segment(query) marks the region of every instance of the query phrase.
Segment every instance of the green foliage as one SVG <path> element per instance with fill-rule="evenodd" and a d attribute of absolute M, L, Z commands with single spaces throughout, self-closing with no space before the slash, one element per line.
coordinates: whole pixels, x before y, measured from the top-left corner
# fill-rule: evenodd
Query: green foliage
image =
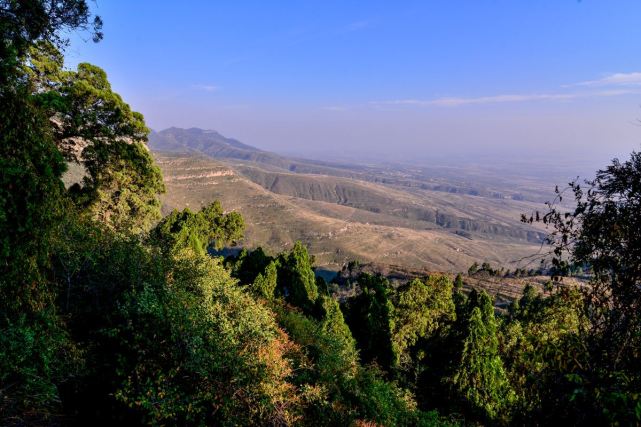
<path fill-rule="evenodd" d="M 622 162 L 616 159 L 606 168 L 597 172 L 595 179 L 584 183 L 571 182 L 567 190 L 573 194 L 576 207 L 571 211 L 548 203 L 548 211 L 542 217 L 538 212 L 528 218 L 523 216 L 523 222 L 542 221 L 553 230 L 548 239 L 553 251 L 553 269 L 559 274 L 568 274 L 572 266 L 588 267 L 592 273 L 589 286 L 583 287 L 583 309 L 587 322 L 580 332 L 584 348 L 582 355 L 587 356 L 571 375 L 573 386 L 569 386 L 565 393 L 568 418 L 590 422 L 632 424 L 640 422 L 641 417 L 637 411 L 638 399 L 619 399 L 620 395 L 637 396 L 641 387 L 641 351 L 641 291 L 641 225 L 639 211 L 641 204 L 641 153 L 633 152 L 629 160 Z M 557 201 L 562 201 L 564 191 L 556 187 Z"/>
<path fill-rule="evenodd" d="M 312 269 L 312 262 L 306 248 L 300 242 L 296 242 L 294 246 L 290 252 L 282 257 L 279 268 L 278 275 L 278 288 L 280 293 L 285 296 L 288 301 L 310 313 L 312 309 L 318 296 L 318 291 L 314 272 Z"/>
<path fill-rule="evenodd" d="M 145 145 L 149 131 L 141 114 L 131 110 L 118 94 L 112 91 L 105 72 L 97 66 L 85 63 L 79 64 L 76 72 L 63 70 L 63 57 L 52 43 L 42 42 L 31 47 L 23 68 L 24 78 L 30 85 L 33 99 L 50 118 L 53 124 L 53 133 L 58 147 L 68 160 L 79 162 L 83 165 L 87 174 L 82 183 L 72 187 L 71 193 L 79 204 L 93 217 L 116 231 L 138 234 L 149 230 L 160 218 L 160 203 L 157 196 L 164 191 L 162 176 Z"/>
<path fill-rule="evenodd" d="M 228 257 L 225 262 L 226 266 L 230 269 L 232 276 L 239 280 L 242 285 L 249 285 L 253 283 L 259 274 L 264 272 L 270 262 L 274 261 L 273 258 L 268 256 L 260 246 L 251 252 L 244 248 L 240 252 L 236 257 Z"/>
<path fill-rule="evenodd" d="M 479 271 L 479 266 L 477 262 L 475 262 L 469 267 L 468 271 L 468 275 L 473 275 L 477 272 Z"/>
<path fill-rule="evenodd" d="M 63 41 L 56 31 L 64 28 L 71 29 L 87 24 L 88 13 L 85 1 L 64 1 L 51 3 L 42 1 L 18 2 L 2 2 L 0 13 L 0 171 L 0 300 L 0 424 L 20 422 L 27 424 L 56 422 L 55 415 L 61 410 L 56 384 L 73 375 L 74 346 L 69 340 L 62 321 L 57 314 L 55 305 L 56 287 L 49 281 L 48 272 L 51 250 L 49 243 L 65 213 L 64 188 L 60 178 L 65 169 L 63 158 L 56 147 L 48 117 L 33 103 L 28 88 L 21 79 L 20 60 L 35 40 L 43 39 Z"/>
<path fill-rule="evenodd" d="M 87 173 L 82 186 L 75 186 L 72 191 L 81 206 L 85 206 L 93 217 L 117 231 L 140 233 L 149 230 L 160 217 L 160 203 L 157 196 L 164 191 L 162 176 L 144 143 L 148 132 L 141 114 L 131 111 L 118 94 L 112 92 L 103 70 L 89 64 L 80 64 L 77 73 L 69 73 L 56 93 L 65 103 L 51 112 L 60 123 L 57 131 L 58 144 L 69 157 L 74 157 L 69 151 L 78 150 L 74 145 L 68 146 L 67 141 L 75 142 L 79 140 L 87 146 L 76 157 L 83 164 Z"/>
<path fill-rule="evenodd" d="M 424 412 L 416 409 L 416 405 L 410 393 L 400 388 L 393 382 L 386 381 L 381 373 L 376 368 L 368 367 L 360 370 L 354 382 L 354 393 L 359 409 L 359 418 L 366 421 L 371 421 L 386 426 L 445 426 L 454 424 L 440 418 L 436 412 Z"/>
<path fill-rule="evenodd" d="M 375 362 L 388 372 L 397 358 L 392 345 L 392 331 L 394 327 L 393 315 L 394 307 L 390 299 L 391 287 L 385 278 L 362 273 L 358 278 L 358 284 L 362 292 L 347 302 L 346 309 L 347 322 L 358 344 L 362 360 L 367 363 Z"/>
<path fill-rule="evenodd" d="M 85 177 L 83 186 L 75 185 L 70 190 L 77 203 L 88 211 L 91 216 L 115 231 L 139 234 L 149 230 L 160 218 L 160 202 L 157 194 L 164 192 L 164 186 L 159 168 L 155 164 L 146 147 L 139 143 L 128 143 L 121 141 L 115 141 L 109 144 L 95 144 L 88 147 L 83 152 L 84 164 L 89 175 Z"/>
<path fill-rule="evenodd" d="M 64 213 L 62 197 L 64 189 L 60 178 L 65 169 L 65 165 L 48 132 L 47 122 L 40 112 L 24 99 L 25 93 L 8 93 L 0 96 L 0 168 L 3 172 L 0 176 L 0 287 L 5 314 L 10 304 L 12 313 L 26 309 L 38 311 L 50 302 L 51 295 L 42 276 L 42 268 L 46 266 L 49 255 L 48 238 Z"/>
<path fill-rule="evenodd" d="M 265 269 L 263 273 L 259 273 L 254 280 L 251 289 L 255 294 L 267 299 L 270 300 L 274 297 L 277 284 L 277 262 L 271 261 Z"/>
<path fill-rule="evenodd" d="M 584 361 L 585 351 L 582 347 L 579 334 L 586 320 L 582 313 L 582 302 L 580 293 L 575 289 L 563 289 L 547 298 L 537 295 L 533 287 L 526 287 L 520 300 L 511 311 L 511 321 L 505 323 L 500 335 L 503 359 L 512 384 L 518 398 L 516 414 L 518 419 L 526 420 L 528 416 L 538 419 L 545 419 L 552 414 L 564 411 L 563 388 L 569 385 L 566 378 L 566 373 L 576 371 Z M 556 411 L 549 411 L 555 407 Z"/>
<path fill-rule="evenodd" d="M 32 1 L 5 1 L 0 4 L 0 87 L 3 91 L 5 87 L 16 75 L 19 64 L 19 60 L 37 40 L 47 41 L 59 46 L 65 45 L 67 41 L 63 34 L 75 29 L 91 30 L 94 41 L 99 41 L 102 37 L 102 20 L 97 16 L 92 20 L 86 0 L 62 0 L 53 2 L 42 0 Z"/>
<path fill-rule="evenodd" d="M 342 316 L 340 312 L 336 313 L 332 307 L 336 303 L 329 300 L 324 305 L 331 309 L 330 317 L 319 320 L 307 316 L 299 312 L 276 307 L 279 322 L 295 342 L 305 348 L 313 363 L 301 377 L 309 381 L 320 381 L 329 385 L 336 381 L 341 380 L 354 375 L 357 362 L 357 355 L 351 334 L 342 322 Z"/>
<path fill-rule="evenodd" d="M 319 275 L 315 277 L 316 286 L 320 295 L 330 295 L 329 291 L 329 287 L 327 283 L 323 277 Z"/>
<path fill-rule="evenodd" d="M 411 393 L 384 379 L 376 367 L 360 367 L 354 341 L 344 321 L 338 303 L 329 297 L 320 296 L 321 320 L 314 319 L 296 311 L 289 310 L 285 307 L 276 307 L 279 321 L 293 340 L 304 350 L 296 359 L 294 380 L 299 386 L 306 407 L 302 425 L 350 425 L 361 422 L 371 422 L 392 426 L 437 425 L 444 424 L 437 414 L 418 411 Z"/>
<path fill-rule="evenodd" d="M 29 84 L 33 93 L 33 98 L 52 119 L 57 145 L 69 160 L 82 160 L 82 148 L 86 146 L 116 142 L 142 143 L 146 142 L 149 131 L 141 114 L 132 110 L 117 93 L 113 92 L 104 70 L 92 64 L 82 63 L 78 65 L 76 71 L 63 70 L 63 57 L 53 44 L 48 42 L 39 42 L 30 48 L 22 67 L 24 78 Z"/>
<path fill-rule="evenodd" d="M 61 121 L 58 135 L 61 141 L 71 137 L 80 138 L 93 143 L 104 141 L 110 142 L 114 141 L 145 142 L 150 129 L 146 127 L 142 114 L 132 111 L 119 95 L 112 90 L 105 71 L 94 65 L 86 63 L 80 63 L 75 72 L 62 72 L 61 83 L 57 92 L 64 101 L 61 108 L 55 111 L 57 119 Z"/>
<path fill-rule="evenodd" d="M 154 227 L 150 234 L 152 242 L 168 251 L 176 251 L 189 247 L 198 253 L 204 254 L 210 245 L 220 249 L 226 243 L 233 242 L 241 238 L 244 230 L 244 223 L 242 217 L 237 212 L 231 212 L 224 214 L 220 202 L 216 201 L 195 213 L 186 208 L 182 211 L 174 210 Z"/>
<path fill-rule="evenodd" d="M 452 384 L 460 396 L 464 398 L 467 405 L 473 410 L 489 420 L 506 420 L 513 398 L 513 394 L 499 353 L 496 321 L 494 315 L 494 309 L 490 298 L 485 292 L 481 292 L 478 299 L 478 304 L 473 304 L 467 323 L 466 337 L 463 342 L 463 347 L 459 365 L 451 380 Z"/>
<path fill-rule="evenodd" d="M 54 90 L 62 84 L 62 70 L 64 66 L 64 56 L 60 50 L 52 43 L 48 41 L 40 41 L 30 47 L 26 58 L 21 65 L 21 70 L 32 94 L 37 94 L 36 98 L 41 106 L 46 102 L 54 103 L 61 100 Z"/>
<path fill-rule="evenodd" d="M 2 319 L 2 327 L 0 331 L 0 384 L 3 388 L 0 392 L 0 422 L 4 425 L 9 425 L 11 418 L 20 418 L 26 423 L 36 423 L 53 422 L 61 409 L 57 385 L 76 374 L 79 353 L 76 347 L 71 343 L 63 325 L 53 309 L 49 308 L 30 315 L 24 314 L 15 317 Z"/>
<path fill-rule="evenodd" d="M 302 392 L 302 398 L 305 403 L 306 411 L 304 418 L 310 426 L 322 424 L 333 425 L 349 424 L 350 412 L 348 408 L 334 408 L 338 404 L 344 401 L 345 384 L 356 374 L 357 358 L 353 343 L 349 339 L 331 334 L 331 330 L 337 327 L 333 322 L 320 321 L 293 310 L 289 310 L 283 306 L 276 306 L 275 310 L 277 314 L 279 323 L 291 338 L 300 347 L 300 354 L 294 358 L 294 373 L 293 380 Z"/>
<path fill-rule="evenodd" d="M 454 283 L 454 287 L 457 292 L 461 292 L 463 288 L 464 283 L 462 275 L 460 273 L 456 275 Z"/>
<path fill-rule="evenodd" d="M 396 358 L 393 365 L 406 370 L 412 362 L 409 349 L 416 345 L 419 339 L 424 338 L 434 333 L 438 328 L 451 322 L 455 316 L 455 310 L 452 298 L 452 282 L 447 276 L 433 275 L 424 282 L 418 279 L 413 280 L 406 286 L 398 290 L 394 304 L 392 338 L 393 352 Z"/>
<path fill-rule="evenodd" d="M 122 320 L 109 333 L 127 345 L 123 350 L 126 357 L 117 359 L 126 361 L 116 368 L 122 373 L 123 382 L 115 394 L 117 400 L 142 413 L 146 422 L 157 424 L 181 422 L 193 424 L 207 423 L 243 425 L 260 424 L 287 424 L 293 420 L 295 414 L 290 410 L 296 403 L 294 388 L 285 381 L 290 372 L 289 363 L 281 356 L 287 340 L 278 330 L 269 311 L 258 304 L 236 287 L 222 267 L 211 260 L 187 251 L 178 255 L 169 286 L 143 285 L 130 293 L 119 310 Z"/>
<path fill-rule="evenodd" d="M 88 223 L 84 226 L 75 221 L 63 236 L 70 243 L 82 235 L 85 239 L 72 248 L 65 240 L 56 244 L 57 254 L 54 263 L 56 276 L 63 278 L 60 301 L 72 338 L 86 344 L 85 371 L 65 385 L 62 397 L 69 411 L 82 423 L 88 424 L 98 419 L 104 422 L 126 419 L 129 424 L 151 423 L 224 424 L 246 425 L 255 424 L 290 424 L 296 417 L 298 401 L 295 389 L 287 380 L 291 370 L 285 357 L 291 343 L 274 322 L 272 313 L 243 292 L 217 261 L 187 248 L 166 254 L 154 247 L 143 246 L 137 239 L 122 237 Z"/>
<path fill-rule="evenodd" d="M 319 298 L 321 310 L 321 318 L 320 327 L 324 335 L 330 336 L 337 341 L 340 351 L 336 352 L 336 357 L 346 363 L 345 374 L 349 376 L 351 372 L 355 370 L 358 358 L 356 350 L 356 344 L 349 328 L 345 322 L 339 303 L 333 298 L 326 296 L 322 296 Z"/>

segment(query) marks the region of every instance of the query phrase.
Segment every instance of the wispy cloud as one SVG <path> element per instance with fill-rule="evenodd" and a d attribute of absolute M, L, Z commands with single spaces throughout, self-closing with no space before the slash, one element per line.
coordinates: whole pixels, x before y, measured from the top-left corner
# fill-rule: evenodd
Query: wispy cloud
<path fill-rule="evenodd" d="M 349 109 L 345 106 L 325 106 L 320 108 L 323 110 L 328 111 L 334 111 L 339 112 L 348 110 Z"/>
<path fill-rule="evenodd" d="M 207 92 L 215 92 L 219 90 L 220 88 L 219 86 L 207 84 L 201 84 L 197 85 L 194 85 L 193 87 L 199 90 Z"/>
<path fill-rule="evenodd" d="M 469 105 L 474 105 L 508 103 L 542 102 L 549 101 L 567 101 L 582 98 L 591 98 L 619 96 L 633 94 L 641 95 L 641 72 L 632 72 L 628 73 L 617 73 L 606 75 L 599 79 L 561 86 L 566 90 L 540 93 L 518 94 L 503 94 L 473 97 L 442 97 L 431 99 L 418 99 L 414 98 L 376 101 L 370 101 L 370 105 L 381 107 L 386 106 L 430 106 L 455 107 Z M 580 87 L 592 87 L 595 89 L 577 89 Z"/>
<path fill-rule="evenodd" d="M 576 86 L 641 86 L 641 72 L 632 72 L 628 73 L 616 73 L 607 75 L 599 79 L 595 80 L 585 81 L 574 84 Z"/>
<path fill-rule="evenodd" d="M 580 98 L 600 97 L 617 96 L 641 92 L 632 90 L 603 90 L 605 91 L 574 93 L 552 93 L 530 94 L 505 94 L 477 97 L 444 97 L 424 100 L 422 99 L 404 99 L 380 101 L 372 101 L 370 104 L 378 106 L 389 105 L 428 106 L 456 107 L 467 105 L 493 104 L 500 103 L 517 103 L 541 101 L 565 101 Z"/>
<path fill-rule="evenodd" d="M 388 101 L 382 103 L 401 105 L 429 105 L 453 107 L 465 105 L 480 104 L 535 101 L 548 100 L 563 100 L 575 98 L 577 95 L 569 94 L 502 94 L 500 95 L 478 97 L 443 97 L 430 100 L 408 99 Z"/>

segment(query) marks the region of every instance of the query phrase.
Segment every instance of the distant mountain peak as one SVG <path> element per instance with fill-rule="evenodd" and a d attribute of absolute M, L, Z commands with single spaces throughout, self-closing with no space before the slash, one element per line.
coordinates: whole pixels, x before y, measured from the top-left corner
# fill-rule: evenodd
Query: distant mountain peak
<path fill-rule="evenodd" d="M 228 158 L 241 160 L 256 161 L 257 156 L 267 156 L 280 157 L 275 154 L 269 153 L 252 146 L 243 143 L 235 139 L 226 137 L 214 130 L 208 130 L 195 127 L 187 128 L 172 127 L 156 132 L 152 132 L 149 137 L 149 146 L 152 150 L 170 152 L 197 152 L 215 158 Z"/>

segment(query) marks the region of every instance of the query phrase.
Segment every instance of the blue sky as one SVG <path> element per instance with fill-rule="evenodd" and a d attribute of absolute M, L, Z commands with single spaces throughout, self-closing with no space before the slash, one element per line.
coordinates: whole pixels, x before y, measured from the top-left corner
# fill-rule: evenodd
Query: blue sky
<path fill-rule="evenodd" d="M 604 164 L 611 158 L 641 147 L 641 128 L 636 124 L 641 115 L 641 2 L 637 0 L 439 1 L 202 1 L 198 2 L 99 0 L 93 9 L 104 18 L 105 40 L 98 44 L 83 41 L 87 36 L 75 36 L 67 54 L 69 67 L 86 60 L 106 69 L 114 87 L 156 130 L 171 126 L 211 128 L 264 149 L 309 156 L 426 161 L 441 157 L 526 157 L 586 159 Z"/>

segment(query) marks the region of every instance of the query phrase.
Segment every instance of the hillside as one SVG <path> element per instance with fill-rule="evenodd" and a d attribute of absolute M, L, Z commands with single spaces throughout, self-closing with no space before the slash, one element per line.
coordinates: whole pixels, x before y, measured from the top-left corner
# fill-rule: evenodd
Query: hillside
<path fill-rule="evenodd" d="M 354 259 L 386 265 L 396 265 L 442 271 L 459 271 L 480 260 L 511 267 L 525 264 L 520 259 L 536 252 L 540 247 L 536 230 L 529 230 L 518 222 L 518 214 L 533 208 L 533 204 L 521 201 L 498 201 L 494 199 L 417 189 L 415 193 L 366 181 L 325 175 L 304 174 L 263 169 L 256 161 L 252 164 L 223 161 L 192 153 L 156 153 L 155 157 L 164 174 L 167 190 L 163 198 L 163 212 L 188 207 L 196 209 L 218 198 L 228 210 L 238 210 L 246 220 L 247 230 L 244 244 L 250 247 L 263 246 L 274 253 L 290 247 L 297 240 L 302 240 L 316 258 L 318 265 L 337 270 L 347 261 Z"/>

